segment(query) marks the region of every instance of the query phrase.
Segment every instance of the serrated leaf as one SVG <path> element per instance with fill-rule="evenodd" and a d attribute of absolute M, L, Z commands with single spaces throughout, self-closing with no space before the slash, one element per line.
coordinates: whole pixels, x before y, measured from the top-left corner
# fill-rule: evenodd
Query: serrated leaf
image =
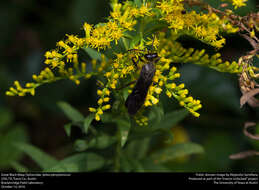
<path fill-rule="evenodd" d="M 178 110 L 165 114 L 164 116 L 158 124 L 152 126 L 152 129 L 169 129 L 173 127 L 174 125 L 178 123 L 182 120 L 188 115 L 188 111 L 185 109 L 180 109 L 182 110 Z"/>
<path fill-rule="evenodd" d="M 81 153 L 68 157 L 61 161 L 55 166 L 51 168 L 45 170 L 45 172 L 87 172 L 96 170 L 104 166 L 105 161 L 103 157 L 99 156 L 98 154 L 92 153 Z"/>
<path fill-rule="evenodd" d="M 89 48 L 83 48 L 91 58 L 97 60 L 101 61 L 102 60 L 101 53 L 97 51 L 94 49 L 87 47 Z"/>
<path fill-rule="evenodd" d="M 95 117 L 95 114 L 92 113 L 88 115 L 84 120 L 84 126 L 83 124 L 84 133 L 86 134 L 88 130 L 91 123 Z"/>
<path fill-rule="evenodd" d="M 65 102 L 59 102 L 57 103 L 58 105 L 69 119 L 74 122 L 79 122 L 84 120 L 84 116 L 78 111 L 69 104 Z"/>
<path fill-rule="evenodd" d="M 38 148 L 32 145 L 25 143 L 14 143 L 14 146 L 28 155 L 43 169 L 45 169 L 53 166 L 57 164 L 58 162 L 57 160 L 44 152 Z"/>
<path fill-rule="evenodd" d="M 167 147 L 157 151 L 151 154 L 150 157 L 155 163 L 164 163 L 179 157 L 186 156 L 192 154 L 202 153 L 204 152 L 203 147 L 197 144 L 193 143 L 188 143 L 176 144 L 170 147 Z"/>

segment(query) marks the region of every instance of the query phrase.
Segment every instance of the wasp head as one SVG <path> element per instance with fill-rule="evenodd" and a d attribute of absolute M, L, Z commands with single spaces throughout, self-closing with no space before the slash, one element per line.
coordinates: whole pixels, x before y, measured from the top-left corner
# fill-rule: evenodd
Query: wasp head
<path fill-rule="evenodd" d="M 152 61 L 158 58 L 158 54 L 156 53 L 148 53 L 144 55 L 145 59 L 149 61 Z"/>

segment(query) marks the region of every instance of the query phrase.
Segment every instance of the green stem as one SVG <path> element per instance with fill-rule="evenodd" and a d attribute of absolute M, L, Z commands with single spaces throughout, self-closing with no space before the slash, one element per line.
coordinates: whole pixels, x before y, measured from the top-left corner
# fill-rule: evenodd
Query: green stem
<path fill-rule="evenodd" d="M 33 85 L 35 86 L 31 87 L 35 89 L 45 84 L 55 82 L 61 80 L 69 79 L 69 76 L 58 76 L 60 77 L 55 76 L 55 78 L 51 79 L 43 79 L 43 80 L 36 83 Z M 85 77 L 86 74 L 88 74 L 88 73 L 82 73 L 75 75 L 75 79 L 77 79 Z M 92 73 L 89 73 L 90 74 L 94 76 L 98 75 L 97 71 L 96 73 L 94 72 L 90 72 Z"/>
<path fill-rule="evenodd" d="M 115 172 L 119 172 L 120 170 L 120 163 L 121 147 L 121 141 L 119 132 L 119 128 L 117 128 L 118 132 L 117 130 L 117 136 L 118 142 L 117 142 L 115 155 L 114 170 Z"/>
<path fill-rule="evenodd" d="M 139 31 L 140 33 L 140 38 L 143 39 L 144 28 L 145 24 L 144 26 L 145 22 L 144 24 L 144 19 L 141 19 Z"/>

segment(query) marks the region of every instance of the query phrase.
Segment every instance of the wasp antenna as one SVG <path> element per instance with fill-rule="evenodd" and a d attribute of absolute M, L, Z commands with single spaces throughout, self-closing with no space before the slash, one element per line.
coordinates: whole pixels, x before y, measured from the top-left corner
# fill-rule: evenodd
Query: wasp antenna
<path fill-rule="evenodd" d="M 126 51 L 143 51 L 145 50 L 137 49 L 130 49 L 128 50 Z"/>

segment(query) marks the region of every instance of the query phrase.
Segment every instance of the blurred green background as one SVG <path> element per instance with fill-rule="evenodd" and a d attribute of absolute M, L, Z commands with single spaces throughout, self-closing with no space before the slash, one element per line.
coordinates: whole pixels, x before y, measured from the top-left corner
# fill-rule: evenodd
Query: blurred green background
<path fill-rule="evenodd" d="M 10 0 L 0 2 L 0 53 L 1 57 L 0 74 L 0 171 L 9 171 L 18 162 L 30 168 L 37 167 L 30 158 L 22 154 L 11 146 L 12 142 L 22 142 L 27 141 L 59 159 L 64 158 L 71 150 L 71 140 L 66 135 L 63 127 L 68 121 L 56 104 L 59 101 L 66 101 L 86 115 L 90 106 L 96 101 L 96 83 L 94 79 L 82 81 L 78 87 L 72 81 L 63 81 L 40 87 L 34 97 L 6 97 L 5 92 L 12 84 L 15 79 L 22 83 L 30 81 L 33 73 L 38 74 L 43 67 L 44 52 L 56 47 L 56 42 L 64 38 L 66 34 L 83 34 L 82 25 L 85 21 L 92 24 L 104 22 L 110 11 L 108 0 L 36 0 Z M 242 134 L 243 126 L 246 121 L 258 121 L 259 115 L 259 109 L 251 108 L 246 105 L 240 110 L 239 99 L 241 95 L 238 84 L 238 76 L 222 73 L 194 65 L 179 65 L 182 80 L 190 91 L 193 97 L 202 100 L 203 108 L 199 119 L 189 116 L 177 126 L 173 130 L 175 140 L 182 141 L 192 141 L 200 144 L 205 148 L 205 153 L 199 156 L 180 159 L 168 163 L 168 167 L 173 171 L 259 171 L 259 157 L 251 157 L 241 160 L 230 160 L 228 155 L 247 150 L 259 150 L 259 143 L 249 139 Z M 226 46 L 220 50 L 225 60 L 235 60 L 251 48 L 248 42 L 236 35 L 226 36 L 227 42 Z M 180 39 L 185 47 L 206 48 L 213 53 L 214 49 L 189 39 Z M 171 111 L 179 108 L 175 101 L 162 96 L 162 102 L 165 106 L 165 111 Z M 256 11 L 256 0 L 249 0 L 248 7 L 239 9 L 238 13 L 242 15 Z M 214 0 L 208 2 L 218 6 Z"/>

